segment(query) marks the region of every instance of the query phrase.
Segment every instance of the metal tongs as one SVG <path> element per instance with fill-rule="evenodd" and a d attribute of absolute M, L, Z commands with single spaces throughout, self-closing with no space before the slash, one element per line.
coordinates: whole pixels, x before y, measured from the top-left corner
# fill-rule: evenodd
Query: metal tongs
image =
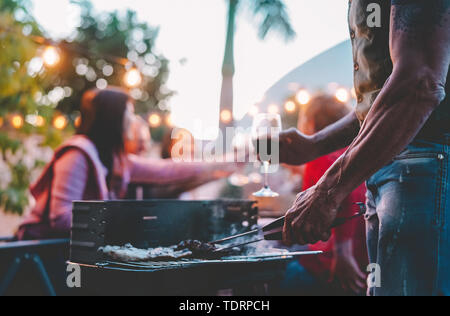
<path fill-rule="evenodd" d="M 286 217 L 283 216 L 263 227 L 244 233 L 214 241 L 208 243 L 211 244 L 217 244 L 236 239 L 238 238 L 250 236 L 254 234 L 258 234 L 262 233 L 262 237 L 249 241 L 237 244 L 231 245 L 227 245 L 214 251 L 215 253 L 220 252 L 228 250 L 234 248 L 238 248 L 246 245 L 255 243 L 266 240 L 271 241 L 281 241 L 283 238 L 283 228 Z M 330 228 L 335 228 L 340 226 L 344 224 L 349 221 L 364 215 L 366 212 L 366 207 L 364 203 L 355 203 L 359 208 L 359 212 L 354 215 L 350 217 L 340 218 L 335 219 L 333 223 Z"/>

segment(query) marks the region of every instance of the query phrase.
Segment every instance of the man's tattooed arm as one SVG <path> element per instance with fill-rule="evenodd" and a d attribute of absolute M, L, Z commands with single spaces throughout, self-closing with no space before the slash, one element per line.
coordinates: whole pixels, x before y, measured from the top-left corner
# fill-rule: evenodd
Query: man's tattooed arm
<path fill-rule="evenodd" d="M 445 85 L 450 63 L 450 25 L 448 0 L 411 0 L 409 1 L 393 1 L 391 13 L 390 48 L 393 65 L 393 72 L 376 99 L 358 135 L 344 155 L 340 157 L 319 182 L 316 187 L 319 192 L 327 192 L 330 205 L 339 205 L 346 196 L 383 166 L 390 162 L 398 154 L 413 140 L 422 128 L 432 113 L 439 105 L 445 97 Z"/>

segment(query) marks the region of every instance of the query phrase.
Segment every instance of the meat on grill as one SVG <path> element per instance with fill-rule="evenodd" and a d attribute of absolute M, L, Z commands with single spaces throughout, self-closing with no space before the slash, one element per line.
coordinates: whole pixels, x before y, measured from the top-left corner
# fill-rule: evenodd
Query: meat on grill
<path fill-rule="evenodd" d="M 196 257 L 202 257 L 209 256 L 213 255 L 215 250 L 217 250 L 217 247 L 212 244 L 206 243 L 196 240 L 188 240 L 180 242 L 176 247 L 175 250 L 179 251 L 186 250 L 186 249 L 192 252 L 193 256 Z"/>
<path fill-rule="evenodd" d="M 158 261 L 162 261 L 177 260 L 188 257 L 192 256 L 192 252 L 187 249 L 177 251 L 172 247 L 162 247 L 146 249 L 141 249 L 133 247 L 131 244 L 127 244 L 124 246 L 109 246 L 101 247 L 98 251 L 110 259 L 125 262 L 135 262 Z"/>
<path fill-rule="evenodd" d="M 135 262 L 158 261 L 180 260 L 186 258 L 194 258 L 203 259 L 215 257 L 214 251 L 217 249 L 214 245 L 195 240 L 186 240 L 174 246 L 168 247 L 162 247 L 146 249 L 139 249 L 134 247 L 130 244 L 126 244 L 125 246 L 107 246 L 99 248 L 99 252 L 111 259 L 126 262 Z"/>

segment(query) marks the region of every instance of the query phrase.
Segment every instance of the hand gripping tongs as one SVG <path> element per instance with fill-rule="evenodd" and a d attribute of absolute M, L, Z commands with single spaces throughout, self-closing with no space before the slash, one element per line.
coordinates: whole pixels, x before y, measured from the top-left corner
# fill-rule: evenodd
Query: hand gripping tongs
<path fill-rule="evenodd" d="M 276 220 L 263 227 L 244 233 L 214 241 L 208 243 L 211 244 L 219 244 L 228 241 L 243 237 L 247 237 L 257 233 L 259 236 L 258 238 L 240 243 L 231 245 L 226 245 L 222 248 L 218 248 L 215 252 L 220 252 L 234 248 L 236 248 L 266 240 L 271 241 L 281 241 L 283 238 L 283 228 L 286 217 L 284 216 Z M 344 217 L 335 219 L 335 220 L 330 228 L 335 228 L 340 226 L 344 224 L 349 221 L 364 215 L 366 212 L 366 207 L 364 203 L 355 203 L 359 208 L 359 212 L 354 215 L 350 217 Z"/>

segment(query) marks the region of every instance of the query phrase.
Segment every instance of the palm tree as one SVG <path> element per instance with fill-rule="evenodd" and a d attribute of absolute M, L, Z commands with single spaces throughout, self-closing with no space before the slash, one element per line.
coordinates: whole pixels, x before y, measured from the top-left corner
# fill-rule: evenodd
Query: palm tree
<path fill-rule="evenodd" d="M 258 33 L 259 38 L 265 39 L 269 32 L 273 30 L 282 34 L 286 40 L 292 39 L 296 34 L 292 26 L 283 0 L 226 0 L 228 3 L 228 20 L 226 40 L 225 51 L 222 72 L 223 79 L 222 84 L 220 104 L 220 111 L 229 110 L 232 114 L 233 104 L 233 77 L 235 72 L 234 53 L 234 41 L 236 21 L 237 15 L 243 4 L 246 4 L 251 11 L 253 17 L 258 18 L 260 22 Z M 221 121 L 220 126 L 222 130 L 227 126 L 232 125 L 232 122 L 226 123 Z"/>

